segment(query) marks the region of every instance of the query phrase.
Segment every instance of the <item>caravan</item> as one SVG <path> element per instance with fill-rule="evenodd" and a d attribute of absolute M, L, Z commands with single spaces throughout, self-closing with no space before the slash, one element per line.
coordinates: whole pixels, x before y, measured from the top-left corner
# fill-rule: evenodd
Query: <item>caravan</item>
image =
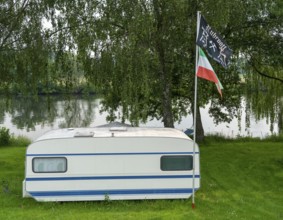
<path fill-rule="evenodd" d="M 181 131 L 169 128 L 151 128 L 117 127 L 108 127 L 82 128 L 69 128 L 50 131 L 29 145 L 26 152 L 25 171 L 25 178 L 23 182 L 23 196 L 33 198 L 38 201 L 72 201 L 103 200 L 108 199 L 115 200 L 148 199 L 170 199 L 189 198 L 192 194 L 193 189 L 197 190 L 200 185 L 199 158 L 199 148 L 195 145 L 195 154 L 193 154 L 193 141 Z M 195 173 L 192 172 L 195 165 Z"/>

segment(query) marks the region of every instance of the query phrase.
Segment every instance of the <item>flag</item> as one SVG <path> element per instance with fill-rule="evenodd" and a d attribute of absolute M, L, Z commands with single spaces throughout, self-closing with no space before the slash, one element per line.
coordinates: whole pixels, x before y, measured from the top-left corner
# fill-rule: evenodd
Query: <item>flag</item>
<path fill-rule="evenodd" d="M 199 48 L 199 56 L 197 72 L 197 76 L 204 79 L 211 81 L 215 83 L 219 93 L 220 93 L 221 97 L 222 97 L 222 93 L 221 89 L 223 89 L 223 87 L 221 83 L 213 69 L 206 56 L 205 55 L 205 54 L 201 48 Z"/>
<path fill-rule="evenodd" d="M 218 33 L 212 29 L 210 25 L 208 25 L 206 21 L 202 15 L 201 15 L 198 29 L 198 33 L 197 37 L 196 44 L 206 50 L 209 56 L 213 58 L 216 62 L 220 63 L 226 69 L 228 65 L 232 54 L 232 51 L 226 43 Z"/>

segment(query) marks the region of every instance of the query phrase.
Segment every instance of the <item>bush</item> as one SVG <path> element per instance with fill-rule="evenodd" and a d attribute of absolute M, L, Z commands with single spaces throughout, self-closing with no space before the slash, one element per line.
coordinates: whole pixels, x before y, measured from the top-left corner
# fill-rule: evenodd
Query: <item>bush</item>
<path fill-rule="evenodd" d="M 283 142 L 283 133 L 276 135 L 274 134 L 270 136 L 268 136 L 264 139 L 265 141 L 274 142 Z"/>
<path fill-rule="evenodd" d="M 13 146 L 22 146 L 27 147 L 31 142 L 32 141 L 28 138 L 23 136 L 18 136 L 16 137 L 12 136 L 10 140 L 10 144 Z"/>
<path fill-rule="evenodd" d="M 233 137 L 225 136 L 221 134 L 208 134 L 205 138 L 204 144 L 213 143 L 217 143 L 236 142 L 276 142 L 283 142 L 283 134 L 272 135 L 261 139 L 262 138 L 257 137 L 245 136 L 241 136 L 239 135 L 234 138 Z"/>
<path fill-rule="evenodd" d="M 5 128 L 6 127 L 1 127 L 0 130 L 0 146 L 9 145 L 10 143 L 11 137 L 9 129 Z"/>

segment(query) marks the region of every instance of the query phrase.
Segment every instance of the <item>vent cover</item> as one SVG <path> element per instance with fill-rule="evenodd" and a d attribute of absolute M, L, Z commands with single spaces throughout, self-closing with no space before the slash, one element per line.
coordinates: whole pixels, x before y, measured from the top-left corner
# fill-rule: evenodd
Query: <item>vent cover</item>
<path fill-rule="evenodd" d="M 74 137 L 93 137 L 94 136 L 94 132 L 76 132 L 74 135 Z"/>
<path fill-rule="evenodd" d="M 127 127 L 112 127 L 108 130 L 113 131 L 127 131 Z"/>

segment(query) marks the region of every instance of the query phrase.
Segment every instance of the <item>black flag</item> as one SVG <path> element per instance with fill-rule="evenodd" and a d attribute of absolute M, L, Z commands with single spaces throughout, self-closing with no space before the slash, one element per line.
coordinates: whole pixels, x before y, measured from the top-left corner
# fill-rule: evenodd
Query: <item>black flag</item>
<path fill-rule="evenodd" d="M 217 32 L 212 29 L 210 25 L 208 25 L 203 16 L 200 16 L 200 23 L 198 31 L 198 35 L 196 44 L 201 47 L 205 49 L 209 55 L 210 56 L 217 62 L 221 64 L 224 68 L 227 68 L 230 58 L 232 54 L 232 50 L 230 49 L 226 43 L 220 36 Z"/>

